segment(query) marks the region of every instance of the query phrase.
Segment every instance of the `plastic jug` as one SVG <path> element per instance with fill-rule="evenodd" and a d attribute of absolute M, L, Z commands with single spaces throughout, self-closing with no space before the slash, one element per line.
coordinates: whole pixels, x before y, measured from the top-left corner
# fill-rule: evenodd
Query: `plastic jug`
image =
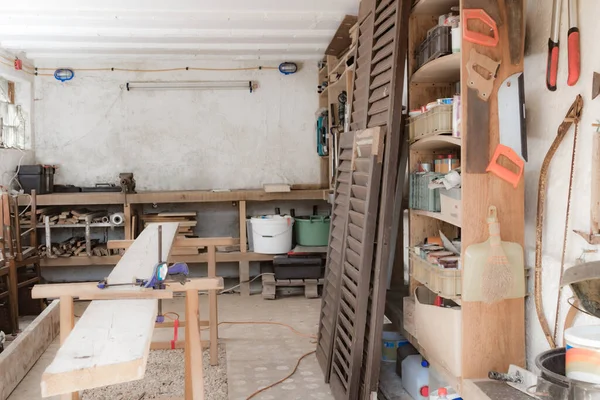
<path fill-rule="evenodd" d="M 421 355 L 412 355 L 405 358 L 402 362 L 402 384 L 404 388 L 414 400 L 429 400 L 429 364 L 425 361 L 423 359 Z"/>

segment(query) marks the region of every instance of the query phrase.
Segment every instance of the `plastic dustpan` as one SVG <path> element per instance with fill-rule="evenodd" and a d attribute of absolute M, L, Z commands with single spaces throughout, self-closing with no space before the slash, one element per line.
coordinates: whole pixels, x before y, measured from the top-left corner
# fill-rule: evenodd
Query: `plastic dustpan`
<path fill-rule="evenodd" d="M 565 270 L 561 284 L 561 286 L 570 285 L 575 295 L 580 300 L 580 305 L 585 311 L 594 316 L 600 318 L 600 261 L 594 261 L 592 262 L 578 264 Z"/>

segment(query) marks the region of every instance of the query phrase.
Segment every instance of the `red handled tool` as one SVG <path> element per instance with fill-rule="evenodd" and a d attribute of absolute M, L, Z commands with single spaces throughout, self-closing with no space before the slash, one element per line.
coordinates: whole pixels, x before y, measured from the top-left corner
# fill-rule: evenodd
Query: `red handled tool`
<path fill-rule="evenodd" d="M 578 24 L 578 19 L 577 0 L 569 0 L 569 19 L 568 42 L 568 77 L 567 84 L 571 86 L 575 85 L 578 81 L 580 74 L 580 42 Z"/>
<path fill-rule="evenodd" d="M 568 0 L 569 17 L 568 44 L 568 74 L 567 85 L 572 86 L 578 82 L 580 74 L 580 41 L 578 23 L 578 13 L 577 0 Z M 549 90 L 555 91 L 557 87 L 557 79 L 559 56 L 559 41 L 560 17 L 562 5 L 562 0 L 554 0 L 553 5 L 551 34 L 548 43 L 548 56 L 546 82 Z"/>
<path fill-rule="evenodd" d="M 546 80 L 547 88 L 551 91 L 555 91 L 557 87 L 557 78 L 559 54 L 559 39 L 560 17 L 562 4 L 562 0 L 553 0 L 551 34 L 548 43 L 548 50 L 547 69 Z"/>
<path fill-rule="evenodd" d="M 524 170 L 524 162 L 519 155 L 514 152 L 511 148 L 501 144 L 499 144 L 496 149 L 491 161 L 487 168 L 487 172 L 491 172 L 513 185 L 515 189 L 518 185 Z M 497 163 L 500 156 L 503 156 L 509 159 L 516 166 L 519 172 L 515 173 Z"/>
<path fill-rule="evenodd" d="M 463 38 L 468 41 L 474 43 L 489 47 L 495 47 L 499 41 L 499 35 L 496 23 L 483 9 L 464 9 L 462 17 L 463 33 Z M 492 36 L 487 35 L 469 30 L 468 27 L 468 20 L 478 19 L 490 28 Z"/>

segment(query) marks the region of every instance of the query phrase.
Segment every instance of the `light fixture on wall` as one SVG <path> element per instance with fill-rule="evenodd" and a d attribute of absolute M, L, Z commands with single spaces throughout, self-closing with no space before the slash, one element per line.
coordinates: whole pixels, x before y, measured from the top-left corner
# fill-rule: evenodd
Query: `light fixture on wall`
<path fill-rule="evenodd" d="M 251 93 L 258 87 L 257 83 L 252 81 L 139 81 L 135 82 L 127 82 L 126 87 L 127 91 L 136 90 L 247 90 Z"/>

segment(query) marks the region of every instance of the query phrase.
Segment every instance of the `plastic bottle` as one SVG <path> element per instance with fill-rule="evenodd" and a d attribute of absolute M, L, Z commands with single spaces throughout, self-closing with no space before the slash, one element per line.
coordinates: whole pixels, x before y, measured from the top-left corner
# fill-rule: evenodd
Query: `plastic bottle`
<path fill-rule="evenodd" d="M 438 400 L 448 400 L 447 393 L 448 395 L 447 389 L 443 387 L 438 389 Z"/>
<path fill-rule="evenodd" d="M 402 384 L 404 388 L 414 400 L 428 400 L 429 392 L 429 370 L 428 368 L 429 364 L 423 360 L 421 355 L 412 355 L 405 358 L 402 362 Z"/>

